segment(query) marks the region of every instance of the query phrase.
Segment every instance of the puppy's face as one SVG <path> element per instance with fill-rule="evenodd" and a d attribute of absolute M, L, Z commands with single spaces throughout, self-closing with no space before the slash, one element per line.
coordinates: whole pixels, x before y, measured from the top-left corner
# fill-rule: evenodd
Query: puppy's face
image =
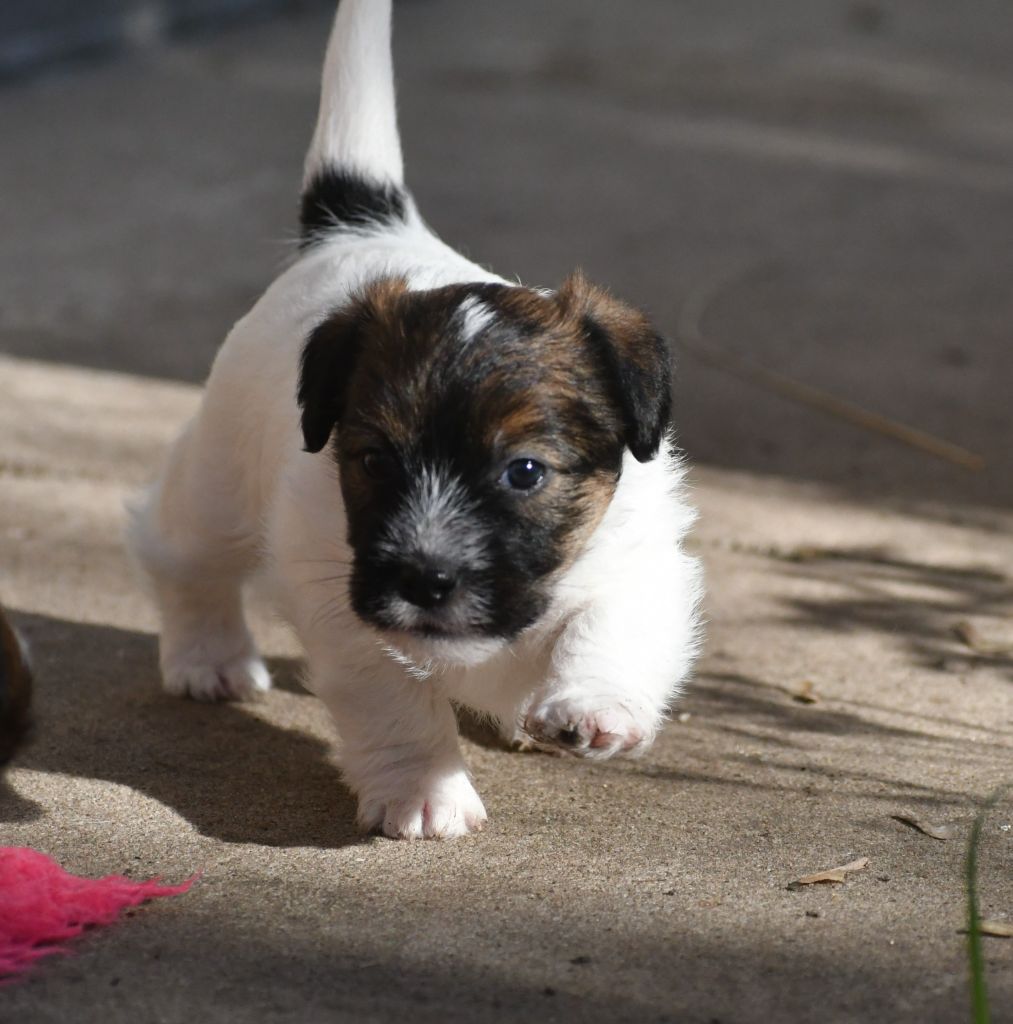
<path fill-rule="evenodd" d="M 307 451 L 320 451 L 333 434 L 354 559 L 350 588 L 352 607 L 365 622 L 443 657 L 467 660 L 466 651 L 487 653 L 537 621 L 550 606 L 554 581 L 579 553 L 612 499 L 626 446 L 642 461 L 656 455 L 669 413 L 669 358 L 667 348 L 642 316 L 574 277 L 556 294 L 494 284 L 455 286 L 413 293 L 397 278 L 376 282 L 313 331 L 304 352 L 299 396 Z"/>

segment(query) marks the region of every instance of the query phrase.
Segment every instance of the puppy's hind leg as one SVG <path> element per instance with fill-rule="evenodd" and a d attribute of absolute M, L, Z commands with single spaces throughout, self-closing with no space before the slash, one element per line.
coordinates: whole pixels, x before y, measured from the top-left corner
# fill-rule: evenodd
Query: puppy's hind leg
<path fill-rule="evenodd" d="M 176 443 L 159 479 L 132 509 L 127 543 L 149 579 L 161 618 L 160 664 L 164 688 L 171 694 L 206 701 L 248 698 L 270 687 L 270 674 L 257 652 L 244 618 L 241 589 L 244 578 L 256 566 L 258 545 L 256 511 L 245 498 L 241 470 L 223 444 L 208 443 L 200 419 L 191 424 Z"/>

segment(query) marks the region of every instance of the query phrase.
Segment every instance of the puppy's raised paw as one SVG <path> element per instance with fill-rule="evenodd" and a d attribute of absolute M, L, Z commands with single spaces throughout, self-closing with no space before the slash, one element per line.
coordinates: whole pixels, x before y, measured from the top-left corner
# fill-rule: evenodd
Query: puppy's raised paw
<path fill-rule="evenodd" d="M 386 799 L 374 796 L 360 802 L 358 818 L 360 824 L 366 831 L 380 831 L 391 838 L 408 839 L 444 839 L 460 837 L 482 829 L 487 819 L 487 814 L 480 798 L 465 773 L 461 772 L 416 788 L 411 796 L 399 796 Z"/>
<path fill-rule="evenodd" d="M 249 700 L 270 689 L 271 681 L 267 667 L 255 653 L 245 653 L 226 660 L 218 661 L 197 656 L 168 659 L 163 662 L 163 687 L 171 695 L 207 702 L 227 700 Z"/>
<path fill-rule="evenodd" d="M 624 704 L 603 702 L 602 698 L 587 698 L 571 697 L 535 704 L 525 717 L 523 730 L 536 744 L 585 757 L 603 759 L 622 753 L 636 754 L 648 747 L 655 737 L 656 729 L 653 722 Z"/>

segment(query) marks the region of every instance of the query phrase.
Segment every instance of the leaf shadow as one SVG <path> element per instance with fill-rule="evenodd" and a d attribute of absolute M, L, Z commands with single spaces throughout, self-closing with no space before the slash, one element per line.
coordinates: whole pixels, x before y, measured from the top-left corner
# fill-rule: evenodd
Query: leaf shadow
<path fill-rule="evenodd" d="M 982 666 L 1001 670 L 1013 680 L 1013 643 L 993 649 L 973 646 L 959 638 L 954 628 L 961 622 L 974 621 L 1006 631 L 1013 620 L 1013 580 L 992 568 L 972 565 L 946 565 L 904 557 L 885 547 L 843 547 L 817 550 L 808 557 L 784 559 L 784 572 L 795 578 L 822 583 L 820 597 L 792 597 L 783 599 L 791 622 L 835 633 L 879 632 L 898 639 L 917 666 L 941 672 L 971 671 Z"/>

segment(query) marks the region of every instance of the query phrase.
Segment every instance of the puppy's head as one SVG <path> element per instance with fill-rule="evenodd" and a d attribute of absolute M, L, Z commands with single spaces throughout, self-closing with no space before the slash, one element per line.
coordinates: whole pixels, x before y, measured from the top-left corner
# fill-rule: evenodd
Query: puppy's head
<path fill-rule="evenodd" d="M 366 622 L 435 657 L 466 661 L 482 657 L 538 620 L 550 606 L 554 579 L 575 559 L 611 501 L 627 447 L 640 462 L 654 458 L 669 422 L 669 349 L 643 316 L 573 275 L 556 294 L 497 284 L 454 285 L 429 291 L 410 291 L 402 279 L 383 279 L 372 284 L 312 331 L 303 354 L 299 393 L 306 451 L 320 452 L 332 437 L 348 519 L 348 539 L 355 555 L 350 590 L 353 609 Z"/>

